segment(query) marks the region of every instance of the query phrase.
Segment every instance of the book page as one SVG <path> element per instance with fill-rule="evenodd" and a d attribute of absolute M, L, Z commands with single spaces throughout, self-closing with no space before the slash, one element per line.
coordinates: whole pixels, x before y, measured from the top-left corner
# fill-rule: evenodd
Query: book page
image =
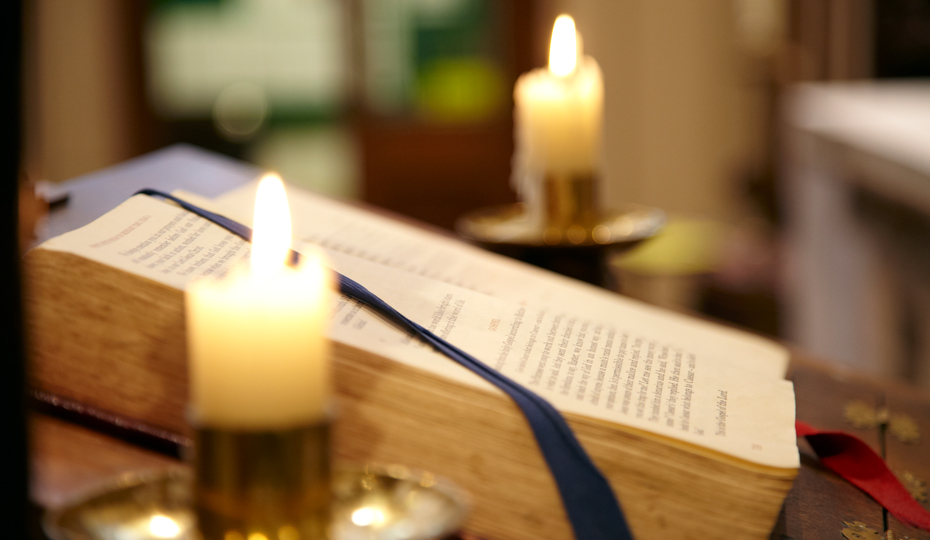
<path fill-rule="evenodd" d="M 754 462 L 775 467 L 792 468 L 798 467 L 793 385 L 785 380 L 760 376 L 751 370 L 735 367 L 713 355 L 705 355 L 679 345 L 659 332 L 635 332 L 610 320 L 599 319 L 587 313 L 529 307 L 496 298 L 336 251 L 330 253 L 333 265 L 340 272 L 361 283 L 404 315 L 550 401 L 560 410 L 577 413 L 659 434 Z M 331 338 L 379 355 L 476 386 L 490 387 L 477 376 L 410 337 L 345 297 L 335 307 Z"/>
<path fill-rule="evenodd" d="M 538 309 L 563 310 L 587 315 L 602 320 L 611 320 L 633 333 L 660 333 L 679 346 L 721 359 L 768 377 L 783 378 L 787 368 L 788 352 L 784 347 L 769 340 L 664 310 L 608 292 L 602 289 L 485 251 L 448 237 L 409 225 L 293 187 L 287 186 L 295 240 L 319 245 L 329 251 L 345 253 L 427 278 L 469 289 Z M 214 199 L 215 207 L 229 217 L 251 225 L 256 183 L 252 183 Z"/>
<path fill-rule="evenodd" d="M 358 281 L 408 317 L 549 400 L 556 408 L 662 435 L 764 465 L 789 468 L 798 466 L 794 424 L 794 398 L 791 382 L 765 376 L 745 365 L 685 345 L 665 328 L 637 325 L 572 306 L 521 304 L 436 279 L 340 249 L 327 250 L 335 269 Z M 215 225 L 164 201 L 142 195 L 133 197 L 90 225 L 45 242 L 40 248 L 71 252 L 180 289 L 198 277 L 222 275 L 249 256 L 249 245 Z M 492 388 L 477 376 L 344 297 L 334 294 L 330 338 L 411 366 L 482 388 Z"/>
<path fill-rule="evenodd" d="M 251 249 L 250 244 L 214 224 L 179 207 L 145 195 L 136 195 L 87 226 L 46 241 L 39 248 L 68 252 L 118 268 L 182 290 L 193 279 L 207 277 L 221 278 L 234 266 L 248 259 Z"/>

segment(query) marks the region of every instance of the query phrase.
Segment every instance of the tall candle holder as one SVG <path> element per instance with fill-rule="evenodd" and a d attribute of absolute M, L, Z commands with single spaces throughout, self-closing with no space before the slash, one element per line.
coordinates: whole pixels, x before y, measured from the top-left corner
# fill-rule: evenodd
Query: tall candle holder
<path fill-rule="evenodd" d="M 331 496 L 330 430 L 332 424 L 328 419 L 317 423 L 281 430 L 240 430 L 210 427 L 201 427 L 195 430 L 193 507 L 202 540 L 324 540 L 330 538 Z"/>

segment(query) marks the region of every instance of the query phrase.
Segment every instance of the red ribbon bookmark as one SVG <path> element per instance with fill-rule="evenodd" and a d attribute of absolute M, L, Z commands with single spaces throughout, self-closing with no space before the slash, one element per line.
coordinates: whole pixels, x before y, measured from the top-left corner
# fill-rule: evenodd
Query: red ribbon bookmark
<path fill-rule="evenodd" d="M 839 431 L 820 431 L 801 421 L 796 421 L 797 436 L 805 437 L 823 464 L 869 495 L 903 523 L 926 530 L 930 530 L 930 513 L 913 498 L 888 467 L 884 460 L 864 442 L 851 434 Z"/>

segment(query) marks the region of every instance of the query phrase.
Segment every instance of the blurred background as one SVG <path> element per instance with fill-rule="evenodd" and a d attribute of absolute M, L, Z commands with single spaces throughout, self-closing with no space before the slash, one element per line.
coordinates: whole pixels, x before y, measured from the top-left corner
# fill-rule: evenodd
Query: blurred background
<path fill-rule="evenodd" d="M 603 206 L 630 202 L 658 207 L 667 212 L 670 224 L 659 238 L 612 261 L 622 293 L 674 309 L 701 314 L 783 339 L 861 370 L 893 375 L 930 388 L 930 225 L 930 105 L 930 38 L 930 0 L 234 0 L 35 0 L 26 3 L 25 167 L 32 180 L 64 181 L 174 143 L 189 143 L 279 171 L 288 182 L 339 198 L 373 204 L 449 230 L 458 216 L 477 208 L 516 200 L 509 184 L 513 146 L 513 83 L 521 73 L 546 64 L 552 22 L 559 13 L 573 14 L 587 53 L 601 63 L 605 85 Z"/>

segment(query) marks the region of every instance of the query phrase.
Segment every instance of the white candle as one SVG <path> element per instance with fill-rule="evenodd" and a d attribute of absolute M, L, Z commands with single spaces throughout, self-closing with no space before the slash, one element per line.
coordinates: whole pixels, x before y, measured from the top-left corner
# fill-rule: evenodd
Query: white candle
<path fill-rule="evenodd" d="M 593 58 L 581 54 L 580 37 L 576 34 L 573 20 L 568 15 L 560 15 L 554 26 L 550 47 L 549 66 L 525 73 L 517 81 L 514 92 L 515 106 L 515 133 L 516 153 L 514 163 L 514 185 L 523 200 L 533 199 L 539 183 L 546 175 L 585 175 L 594 173 L 599 166 L 603 111 L 603 77 L 599 66 Z"/>
<path fill-rule="evenodd" d="M 290 217 L 283 185 L 279 178 L 269 175 L 262 179 L 256 198 L 251 268 L 237 268 L 222 280 L 205 280 L 192 284 L 187 293 L 186 300 L 192 421 L 201 426 L 241 429 L 277 429 L 297 426 L 319 420 L 325 416 L 330 397 L 329 343 L 326 334 L 329 275 L 318 256 L 309 257 L 296 269 L 284 265 L 290 245 Z"/>

